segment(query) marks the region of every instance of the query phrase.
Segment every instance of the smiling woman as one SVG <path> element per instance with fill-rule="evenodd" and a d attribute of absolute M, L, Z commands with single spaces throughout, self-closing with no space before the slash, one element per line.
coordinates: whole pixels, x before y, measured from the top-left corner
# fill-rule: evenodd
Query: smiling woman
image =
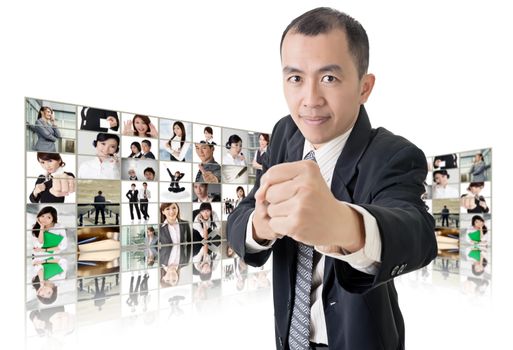
<path fill-rule="evenodd" d="M 78 172 L 78 176 L 81 178 L 98 179 L 119 179 L 120 175 L 120 161 L 116 154 L 119 152 L 119 136 L 112 134 L 102 133 L 98 133 L 96 140 L 92 141 L 96 151 L 96 156 L 81 163 Z"/>

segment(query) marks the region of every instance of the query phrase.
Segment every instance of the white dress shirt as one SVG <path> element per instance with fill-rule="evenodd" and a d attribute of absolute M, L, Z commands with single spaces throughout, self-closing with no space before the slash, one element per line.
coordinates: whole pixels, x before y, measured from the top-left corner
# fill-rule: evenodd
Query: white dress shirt
<path fill-rule="evenodd" d="M 120 175 L 119 162 L 115 160 L 111 157 L 101 162 L 99 157 L 95 156 L 95 157 L 91 159 L 81 163 L 79 167 L 78 174 L 79 178 L 92 179 L 118 179 L 119 181 Z"/>
<path fill-rule="evenodd" d="M 230 165 L 245 166 L 246 164 L 246 163 L 245 159 L 240 159 L 238 154 L 235 159 L 229 152 L 225 154 L 223 158 L 223 165 Z"/>
<path fill-rule="evenodd" d="M 434 186 L 433 200 L 434 199 L 455 198 L 459 198 L 459 193 L 458 186 L 456 185 L 447 184 L 445 187 L 442 185 L 438 185 L 438 184 Z"/>
<path fill-rule="evenodd" d="M 176 220 L 174 224 L 169 224 L 166 219 L 162 225 L 163 226 L 167 225 L 170 236 L 173 245 L 174 244 L 179 244 L 181 243 L 180 238 L 180 228 L 178 220 Z"/>
<path fill-rule="evenodd" d="M 174 157 L 179 160 L 179 161 L 183 161 L 190 146 L 190 143 L 188 143 L 184 141 L 183 148 L 181 145 L 181 138 L 177 136 L 175 136 L 170 142 L 170 149 L 166 147 L 163 149 L 172 155 L 174 156 L 172 152 L 179 152 L 179 155 Z"/>
<path fill-rule="evenodd" d="M 148 201 L 151 197 L 151 193 L 149 189 L 140 188 L 138 192 L 139 193 L 139 197 L 140 201 L 142 198 L 144 201 L 145 192 L 146 194 L 146 198 Z"/>
<path fill-rule="evenodd" d="M 325 255 L 334 258 L 342 260 L 348 263 L 354 268 L 368 274 L 376 274 L 380 263 L 381 251 L 381 241 L 376 220 L 370 213 L 360 206 L 344 202 L 362 215 L 365 228 L 365 244 L 363 248 L 350 254 L 329 253 L 319 250 L 318 247 L 314 247 L 317 252 L 321 253 L 321 258 L 318 263 L 314 265 L 312 277 L 311 300 L 311 304 L 310 341 L 317 343 L 328 344 L 327 332 L 323 305 L 322 304 L 322 296 Z M 332 178 L 336 163 L 343 149 L 352 129 L 325 144 L 316 150 L 310 142 L 305 140 L 303 152 L 303 158 L 312 150 L 314 150 L 316 161 L 320 168 L 321 173 L 327 184 L 331 188 Z M 265 247 L 259 244 L 253 239 L 252 230 L 252 226 L 253 212 L 249 219 L 246 234 L 246 250 L 250 253 L 254 253 L 271 248 L 274 241 Z"/>

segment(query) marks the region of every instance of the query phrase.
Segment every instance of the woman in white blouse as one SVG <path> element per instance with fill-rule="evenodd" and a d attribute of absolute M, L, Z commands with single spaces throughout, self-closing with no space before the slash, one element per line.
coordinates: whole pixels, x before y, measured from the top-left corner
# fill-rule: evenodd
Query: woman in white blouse
<path fill-rule="evenodd" d="M 97 137 L 93 144 L 96 150 L 96 157 L 81 163 L 78 172 L 79 178 L 98 179 L 120 179 L 120 163 L 119 159 L 116 155 L 119 151 L 119 136 L 112 134 L 102 133 L 98 133 Z"/>
<path fill-rule="evenodd" d="M 176 121 L 173 125 L 173 135 L 169 141 L 165 145 L 165 149 L 170 155 L 170 160 L 175 161 L 185 161 L 185 157 L 190 146 L 190 144 L 186 143 L 186 133 L 184 124 L 180 121 Z"/>
<path fill-rule="evenodd" d="M 68 241 L 66 236 L 66 232 L 62 224 L 58 223 L 57 210 L 51 206 L 41 208 L 37 215 L 37 220 L 32 229 L 32 236 L 33 250 L 35 254 L 56 254 L 61 253 L 68 247 Z M 45 243 L 45 232 L 55 235 L 51 237 L 47 234 L 47 238 Z M 59 240 L 60 238 L 60 242 L 56 244 Z M 57 236 L 63 237 L 61 238 L 55 236 Z"/>
<path fill-rule="evenodd" d="M 242 152 L 242 139 L 237 135 L 235 134 L 230 136 L 225 146 L 229 151 L 224 155 L 223 160 L 223 165 L 233 165 L 246 166 L 246 160 Z"/>

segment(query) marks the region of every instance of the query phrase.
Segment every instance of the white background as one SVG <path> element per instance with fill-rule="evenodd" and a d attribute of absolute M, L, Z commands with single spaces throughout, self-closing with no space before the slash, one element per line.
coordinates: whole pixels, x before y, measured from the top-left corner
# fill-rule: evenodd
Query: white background
<path fill-rule="evenodd" d="M 17 1 L 0 4 L 1 57 L 0 64 L 2 115 L 10 151 L 4 173 L 11 185 L 3 190 L 12 220 L 19 225 L 19 234 L 3 252 L 3 261 L 11 261 L 9 271 L 3 275 L 1 329 L 8 330 L 7 336 L 20 340 L 23 335 L 23 263 L 24 243 L 22 226 L 25 200 L 22 196 L 24 157 L 24 96 L 130 112 L 140 111 L 147 114 L 228 127 L 269 132 L 277 119 L 288 113 L 282 95 L 279 53 L 279 39 L 284 28 L 294 17 L 318 5 L 317 1 L 230 2 L 216 1 L 199 2 L 127 1 Z M 371 1 L 324 2 L 356 17 L 367 30 L 371 45 L 370 71 L 376 74 L 376 86 L 366 107 L 374 126 L 382 126 L 408 138 L 430 155 L 493 147 L 494 248 L 493 253 L 493 305 L 476 325 L 478 331 L 474 333 L 471 327 L 460 327 L 463 333 L 451 331 L 451 327 L 463 322 L 465 315 L 447 316 L 453 305 L 447 302 L 443 293 L 426 295 L 399 291 L 401 304 L 406 320 L 407 344 L 414 344 L 413 336 L 425 335 L 415 343 L 451 345 L 461 348 L 486 344 L 496 349 L 506 339 L 512 309 L 510 252 L 513 246 L 510 219 L 509 190 L 511 186 L 511 85 L 513 56 L 511 42 L 512 24 L 508 2 L 442 1 Z M 252 317 L 242 318 L 232 315 L 240 327 L 230 335 L 232 342 L 222 338 L 217 345 L 239 344 L 250 337 L 247 333 L 261 322 L 272 323 L 272 313 L 255 308 Z M 105 332 L 106 346 L 121 340 Z M 270 332 L 263 337 L 272 336 L 272 325 L 266 325 Z M 438 301 L 421 303 L 428 297 Z"/>

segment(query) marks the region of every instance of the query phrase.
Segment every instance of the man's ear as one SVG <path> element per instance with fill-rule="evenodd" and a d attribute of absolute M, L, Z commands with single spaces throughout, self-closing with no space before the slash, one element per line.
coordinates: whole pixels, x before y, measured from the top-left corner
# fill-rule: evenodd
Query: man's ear
<path fill-rule="evenodd" d="M 359 100 L 360 104 L 364 104 L 366 102 L 370 95 L 374 86 L 375 80 L 375 76 L 372 74 L 365 74 L 362 78 L 360 82 L 360 98 Z"/>

